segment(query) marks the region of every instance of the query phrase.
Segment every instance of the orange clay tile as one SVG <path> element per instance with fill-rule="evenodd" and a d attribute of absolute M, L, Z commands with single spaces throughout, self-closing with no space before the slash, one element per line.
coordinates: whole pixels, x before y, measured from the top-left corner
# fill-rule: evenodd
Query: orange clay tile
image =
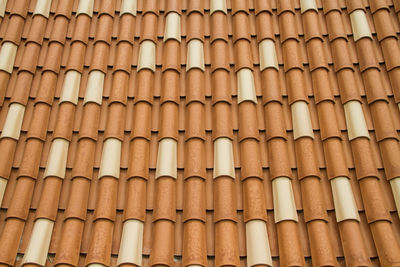
<path fill-rule="evenodd" d="M 400 266 L 400 149 L 398 132 L 400 128 L 400 54 L 399 37 L 400 1 L 319 0 L 112 0 L 5 0 L 0 2 L 0 227 L 0 266 L 144 266 L 203 266 Z"/>

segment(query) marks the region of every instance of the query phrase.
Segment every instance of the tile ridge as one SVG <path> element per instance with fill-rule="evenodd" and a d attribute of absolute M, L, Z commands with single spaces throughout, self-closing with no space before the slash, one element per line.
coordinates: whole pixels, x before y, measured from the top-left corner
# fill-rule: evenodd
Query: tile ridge
<path fill-rule="evenodd" d="M 239 142 L 241 153 L 241 176 L 244 194 L 244 220 L 246 227 L 246 236 L 247 262 L 248 266 L 260 265 L 264 265 L 272 266 L 272 261 L 267 228 L 267 218 L 265 202 L 265 193 L 263 189 L 263 173 L 261 163 L 260 146 L 256 106 L 257 104 L 257 97 L 255 91 L 254 78 L 252 69 L 245 67 L 240 64 L 236 73 L 238 93 L 239 125 Z M 234 43 L 237 55 L 243 55 L 251 60 L 249 63 L 251 68 L 253 64 L 252 55 L 246 54 L 245 47 L 250 51 L 250 41 L 244 38 L 239 40 Z M 235 29 L 241 25 L 248 25 L 248 20 L 247 13 L 238 11 L 233 17 L 234 27 L 233 32 L 241 36 L 240 30 Z M 240 45 L 241 40 L 246 46 Z M 234 34 L 233 38 L 237 39 Z"/>
<path fill-rule="evenodd" d="M 137 72 L 137 92 L 135 93 L 134 112 L 136 115 L 134 118 L 135 124 L 133 127 L 130 138 L 127 179 L 127 198 L 123 216 L 123 229 L 129 229 L 128 224 L 133 222 L 138 225 L 142 225 L 146 217 L 146 192 L 147 180 L 149 177 L 149 155 L 150 151 L 151 117 L 153 98 L 153 92 L 155 65 L 155 55 L 156 51 L 154 42 L 154 50 L 151 57 L 145 56 L 146 50 L 141 48 L 147 44 L 144 42 L 140 43 L 139 58 L 147 58 L 145 66 L 154 66 L 149 68 L 141 68 L 139 62 Z M 139 230 L 133 235 L 139 244 L 130 256 L 127 252 L 131 253 L 133 250 L 127 251 L 124 249 L 131 247 L 134 243 L 128 238 L 121 238 L 120 252 L 122 255 L 118 257 L 117 264 L 132 263 L 139 265 L 142 262 L 140 245 L 142 245 L 139 238 L 143 238 L 143 233 Z M 154 16 L 154 13 L 148 12 L 144 14 L 144 18 L 152 16 Z M 146 24 L 146 20 L 144 19 L 144 29 L 149 29 Z"/>
<path fill-rule="evenodd" d="M 289 157 L 286 128 L 282 105 L 283 105 L 279 75 L 279 67 L 276 61 L 266 65 L 260 70 L 263 89 L 263 101 L 265 116 L 265 125 L 267 141 L 268 155 L 270 161 L 270 175 L 272 182 L 274 204 L 275 222 L 277 226 L 278 243 L 280 248 L 283 252 L 280 257 L 280 261 L 282 265 L 305 266 L 303 252 L 301 246 L 300 239 L 297 212 L 293 197 L 292 178 L 292 173 L 289 161 Z M 276 58 L 275 38 L 272 34 L 270 39 L 265 39 L 270 44 L 265 48 L 260 42 L 260 57 L 265 56 L 268 61 L 268 58 Z M 272 14 L 268 12 L 258 13 L 257 18 L 259 25 L 272 24 Z M 286 237 L 287 233 L 292 233 L 289 241 Z M 291 202 L 286 200 L 291 198 Z"/>
<path fill-rule="evenodd" d="M 181 35 L 181 15 L 175 11 L 170 11 L 166 16 L 163 43 L 162 72 L 163 83 L 160 102 L 160 130 L 158 136 L 158 153 L 155 180 L 155 191 L 154 210 L 152 220 L 153 234 L 152 238 L 153 242 L 152 253 L 149 260 L 149 266 L 163 265 L 170 266 L 174 265 L 174 240 L 176 216 L 177 156 L 178 130 L 179 95 L 180 57 Z"/>
<path fill-rule="evenodd" d="M 65 264 L 77 265 L 77 260 L 79 255 L 75 255 L 76 248 L 81 242 L 80 237 L 82 233 L 84 221 L 86 218 L 86 211 L 90 185 L 90 181 L 92 178 L 93 170 L 89 167 L 89 163 L 94 161 L 95 143 L 97 136 L 97 128 L 95 128 L 99 120 L 100 112 L 100 107 L 97 103 L 89 102 L 84 104 L 83 109 L 83 119 L 81 122 L 81 126 L 85 125 L 85 127 L 80 127 L 80 131 L 77 145 L 76 156 L 73 167 L 71 182 L 71 189 L 69 193 L 69 201 L 65 211 L 65 215 L 61 229 L 60 243 L 57 247 L 56 257 L 54 261 L 54 265 Z M 76 77 L 80 77 L 83 70 L 83 61 L 74 63 L 74 57 L 78 58 L 76 53 L 71 52 L 69 58 L 67 66 L 66 79 L 69 73 L 75 73 Z M 85 53 L 86 49 L 85 39 L 89 38 L 86 32 L 86 36 L 78 37 L 74 34 L 72 45 L 72 49 L 75 49 L 81 53 Z M 80 13 L 76 13 L 77 20 L 84 20 L 85 24 L 89 22 L 91 18 Z M 90 78 L 95 72 L 92 71 L 89 75 L 89 79 L 87 87 L 90 87 Z M 78 25 L 76 22 L 75 27 L 75 34 L 77 31 Z M 80 89 L 75 87 L 75 91 Z M 86 129 L 93 127 L 89 131 Z M 78 41 L 74 42 L 75 37 Z M 83 27 L 83 33 L 86 27 Z M 95 133 L 89 133 L 95 130 Z"/>
<path fill-rule="evenodd" d="M 214 216 L 213 220 L 215 225 L 215 262 L 216 266 L 239 266 L 238 232 L 235 189 L 235 175 L 233 153 L 232 149 L 233 129 L 232 125 L 231 94 L 229 79 L 230 66 L 227 63 L 228 57 L 227 53 L 228 49 L 228 43 L 224 40 L 227 36 L 227 29 L 213 26 L 211 30 L 212 41 L 211 46 L 211 52 L 213 56 L 211 62 L 211 76 L 213 89 L 212 93 L 213 103 L 213 129 L 212 134 L 214 149 L 213 181 L 214 195 Z M 224 25 L 227 23 L 226 0 L 218 1 L 210 0 L 211 12 L 210 10 L 212 25 Z"/>
<path fill-rule="evenodd" d="M 112 83 L 110 97 L 107 110 L 107 119 L 100 164 L 98 176 L 98 183 L 97 200 L 95 209 L 90 241 L 87 256 L 85 260 L 85 265 L 95 264 L 99 263 L 106 266 L 110 266 L 111 254 L 111 246 L 115 220 L 116 220 L 116 213 L 118 189 L 118 183 L 120 176 L 121 156 L 122 144 L 124 136 L 124 126 L 125 119 L 127 91 L 130 69 L 126 70 L 116 69 L 112 74 Z M 108 48 L 102 54 L 96 55 L 96 47 L 103 47 L 105 42 L 109 47 L 109 41 L 111 38 L 111 28 L 108 28 L 94 44 L 94 54 L 99 60 L 98 68 L 93 68 L 93 64 L 97 65 L 93 59 L 90 75 L 98 73 L 104 77 L 107 69 L 106 60 L 109 51 Z M 106 13 L 101 13 L 99 17 L 96 32 L 96 38 L 104 26 L 102 22 L 106 23 L 107 27 L 112 27 L 113 17 L 109 23 L 108 15 L 113 15 L 115 8 L 115 2 L 105 4 L 104 1 L 101 9 Z M 90 101 L 101 105 L 103 101 L 103 88 L 99 89 L 97 86 L 86 89 L 85 104 Z M 120 42 L 117 47 L 117 55 L 126 51 L 131 51 L 132 45 L 128 42 Z M 125 231 L 140 232 L 140 222 L 139 225 L 129 224 Z M 121 29 L 127 21 L 120 20 L 119 28 Z M 104 79 L 102 82 L 102 88 L 104 85 Z"/>
<path fill-rule="evenodd" d="M 184 266 L 196 265 L 207 266 L 206 220 L 206 157 L 205 152 L 206 148 L 205 143 L 206 136 L 205 127 L 205 94 L 204 90 L 205 80 L 204 54 L 203 41 L 198 39 L 191 39 L 188 43 L 186 75 L 186 110 L 188 118 L 185 123 L 185 148 L 184 177 L 184 197 L 183 220 L 184 224 L 183 249 L 182 261 Z M 187 17 L 187 22 L 190 22 L 194 17 L 198 17 L 197 23 L 204 24 L 203 15 L 197 16 L 201 13 L 191 11 Z M 188 23 L 188 32 L 191 28 L 198 29 L 198 25 Z M 200 29 L 197 35 L 204 36 L 203 28 Z"/>
<path fill-rule="evenodd" d="M 332 190 L 336 216 L 342 238 L 342 243 L 343 249 L 349 264 L 358 265 L 372 265 L 362 241 L 361 245 L 353 242 L 350 240 L 363 240 L 361 232 L 359 216 L 353 192 L 350 183 L 349 173 L 344 159 L 345 157 L 342 145 L 342 139 L 340 130 L 337 124 L 337 119 L 334 107 L 335 102 L 328 78 L 328 69 L 324 67 L 311 70 L 311 75 L 314 82 L 314 90 L 316 98 L 317 110 L 320 124 L 321 136 L 324 148 L 324 153 L 326 161 L 328 177 Z M 314 44 L 310 41 L 306 43 L 308 50 L 308 56 L 311 61 L 317 61 L 320 55 L 313 52 L 323 49 L 322 45 L 323 41 L 322 35 L 319 31 L 315 36 L 318 41 Z M 312 16 L 314 12 L 307 11 L 302 14 L 305 31 L 312 31 L 313 26 L 318 25 L 318 21 L 311 22 L 307 17 Z M 327 66 L 327 61 L 321 63 Z M 352 234 L 345 235 L 350 230 Z M 349 256 L 354 254 L 358 255 L 357 257 Z"/>
<path fill-rule="evenodd" d="M 388 100 L 383 88 L 382 76 L 380 72 L 379 65 L 374 51 L 372 41 L 367 38 L 358 39 L 354 38 L 360 63 L 360 67 L 368 102 L 370 108 L 376 135 L 376 139 L 378 143 L 382 157 L 385 173 L 388 180 L 394 179 L 400 181 L 400 164 L 394 159 L 400 157 L 400 150 L 398 134 L 390 118 L 391 114 L 389 108 Z M 359 17 L 354 20 L 352 16 L 351 22 L 354 32 L 354 29 L 361 26 L 354 26 L 354 24 L 365 24 L 366 31 L 370 31 L 369 26 L 366 22 L 366 18 L 364 21 L 358 21 Z M 397 200 L 396 205 L 399 214 L 400 203 Z M 381 40 L 381 42 L 387 42 L 388 38 Z M 392 188 L 393 193 L 396 193 L 396 188 Z M 359 10 L 357 10 L 350 14 L 351 16 Z M 362 9 L 360 12 L 365 15 L 364 11 Z M 379 11 L 373 15 L 376 19 L 376 15 Z M 374 68 L 375 65 L 379 67 Z"/>
<path fill-rule="evenodd" d="M 29 3 L 29 1 L 27 0 L 16 0 L 13 5 L 11 9 L 11 14 L 16 14 L 20 16 L 25 19 L 28 13 Z"/>
<path fill-rule="evenodd" d="M 357 128 L 357 131 L 354 139 L 349 142 L 351 146 L 355 163 L 357 177 L 362 191 L 367 193 L 362 195 L 368 223 L 370 224 L 371 230 L 374 236 L 389 235 L 394 232 L 391 226 L 391 220 L 388 211 L 384 206 L 383 193 L 381 190 L 376 188 L 379 179 L 376 167 L 372 158 L 371 146 L 369 140 L 361 135 L 360 128 Z M 375 240 L 376 245 L 380 262 L 383 264 L 390 264 L 391 261 L 399 261 L 388 254 L 389 250 L 394 255 L 398 255 L 399 246 L 393 239 L 386 239 L 384 240 Z M 343 104 L 348 107 L 348 113 L 346 117 L 356 114 L 359 122 L 364 116 L 361 107 L 360 99 L 359 95 L 355 95 L 355 99 L 351 99 L 342 100 Z M 344 87 L 349 81 L 348 77 L 354 79 L 354 73 L 345 69 L 336 70 L 339 82 L 339 89 L 343 94 Z M 340 44 L 339 39 L 331 40 L 331 50 L 337 49 Z M 334 12 L 331 12 L 326 15 L 326 21 L 335 20 Z M 373 204 L 368 199 L 374 195 L 375 200 Z M 337 58 L 333 57 L 334 64 L 337 64 Z M 332 28 L 328 26 L 328 32 L 332 31 Z M 357 9 L 356 11 L 364 12 L 363 10 Z M 375 191 L 368 191 L 375 187 Z M 347 49 L 342 52 L 347 52 L 348 48 Z M 366 129 L 362 132 L 368 132 Z"/>
<path fill-rule="evenodd" d="M 310 235 L 318 236 L 319 242 L 310 242 L 311 253 L 314 264 L 328 266 L 335 266 L 336 262 L 329 234 L 327 222 L 328 218 L 323 197 L 321 185 L 319 169 L 316 161 L 317 157 L 314 148 L 314 139 L 313 130 L 310 119 L 310 114 L 308 106 L 308 97 L 305 91 L 305 87 L 299 88 L 298 84 L 304 84 L 305 80 L 303 68 L 303 65 L 300 59 L 299 43 L 294 19 L 295 15 L 291 12 L 284 12 L 279 14 L 279 25 L 281 30 L 286 28 L 294 30 L 287 36 L 294 36 L 289 39 L 284 37 L 281 42 L 284 55 L 291 55 L 290 58 L 284 56 L 285 75 L 288 80 L 288 86 L 289 104 L 292 110 L 293 132 L 294 138 L 298 177 L 302 186 L 301 191 L 304 213 L 304 217 Z"/>
<path fill-rule="evenodd" d="M 85 61 L 84 55 L 85 55 L 89 38 L 89 29 L 91 18 L 88 16 L 80 14 L 76 19 L 76 25 L 80 25 L 80 27 L 75 27 L 73 35 L 71 40 L 70 55 L 65 66 L 66 72 L 71 71 L 76 71 L 82 74 L 84 67 L 84 59 Z"/>

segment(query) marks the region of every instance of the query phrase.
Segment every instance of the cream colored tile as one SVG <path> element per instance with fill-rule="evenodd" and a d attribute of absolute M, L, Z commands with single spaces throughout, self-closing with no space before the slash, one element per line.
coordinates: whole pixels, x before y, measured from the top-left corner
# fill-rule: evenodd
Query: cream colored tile
<path fill-rule="evenodd" d="M 187 48 L 188 46 L 187 52 L 187 56 L 186 71 L 188 71 L 193 68 L 197 68 L 203 71 L 205 71 L 204 62 L 204 54 L 203 45 L 202 41 L 201 41 L 197 39 L 193 39 L 188 43 Z"/>
<path fill-rule="evenodd" d="M 115 138 L 109 138 L 104 141 L 101 161 L 99 173 L 99 179 L 105 176 L 110 176 L 114 177 L 118 179 L 120 175 L 120 162 L 122 142 L 119 140 Z"/>
<path fill-rule="evenodd" d="M 8 137 L 17 140 L 19 139 L 23 120 L 25 111 L 25 106 L 22 105 L 18 103 L 12 103 L 9 107 L 9 108 L 5 122 L 3 128 L 1 135 L 1 138 Z"/>
<path fill-rule="evenodd" d="M 102 72 L 98 70 L 94 70 L 89 73 L 89 76 L 87 84 L 86 92 L 84 100 L 84 103 L 92 102 L 96 103 L 100 105 L 102 104 L 102 99 L 104 84 L 105 74 Z"/>
<path fill-rule="evenodd" d="M 351 25 L 352 27 L 354 41 L 358 41 L 359 39 L 367 37 L 368 38 L 372 39 L 372 37 L 364 10 L 359 9 L 354 11 L 350 14 Z"/>
<path fill-rule="evenodd" d="M 220 11 L 226 14 L 227 14 L 227 9 L 226 0 L 210 0 L 210 12 L 211 16 L 214 12 Z"/>
<path fill-rule="evenodd" d="M 145 40 L 140 44 L 139 53 L 138 64 L 138 68 L 137 70 L 139 71 L 143 69 L 149 69 L 155 72 L 155 63 L 156 51 L 156 47 L 155 43 L 149 40 Z"/>
<path fill-rule="evenodd" d="M 173 178 L 177 178 L 177 141 L 171 138 L 165 138 L 159 141 L 159 146 L 157 162 L 156 177 L 157 178 L 164 176 L 172 177 Z"/>
<path fill-rule="evenodd" d="M 133 264 L 137 266 L 141 266 L 142 260 L 142 255 L 143 233 L 143 222 L 137 220 L 128 220 L 124 222 L 118 258 L 117 265 L 124 264 Z"/>
<path fill-rule="evenodd" d="M 8 181 L 7 179 L 1 178 L 0 179 L 0 206 L 1 206 L 5 191 Z"/>
<path fill-rule="evenodd" d="M 77 17 L 80 14 L 86 14 L 90 17 L 92 17 L 93 13 L 93 10 L 94 0 L 80 0 L 79 3 L 76 15 Z"/>
<path fill-rule="evenodd" d="M 134 16 L 136 16 L 137 10 L 137 0 L 122 0 L 120 11 L 120 16 L 127 13 L 132 14 Z"/>
<path fill-rule="evenodd" d="M 214 140 L 214 161 L 213 178 L 217 178 L 221 176 L 227 176 L 235 178 L 234 162 L 232 142 L 229 138 L 221 137 Z"/>
<path fill-rule="evenodd" d="M 3 44 L 0 51 L 0 69 L 5 71 L 11 74 L 12 73 L 16 55 L 18 47 L 13 43 L 7 41 L 3 43 Z"/>
<path fill-rule="evenodd" d="M 397 210 L 397 212 L 400 218 L 400 177 L 396 177 L 398 178 L 391 179 L 390 182 L 390 183 L 392 190 L 395 202 Z"/>
<path fill-rule="evenodd" d="M 344 106 L 345 116 L 348 133 L 348 136 L 350 141 L 356 138 L 361 137 L 365 137 L 369 138 L 369 135 L 364 115 L 361 104 L 359 101 L 353 100 L 345 103 Z"/>
<path fill-rule="evenodd" d="M 292 115 L 293 131 L 294 138 L 295 140 L 299 138 L 308 136 L 309 137 L 314 138 L 314 137 L 309 110 L 308 105 L 305 101 L 295 101 L 291 106 Z"/>
<path fill-rule="evenodd" d="M 341 222 L 341 221 L 350 219 L 359 221 L 359 216 L 356 204 L 350 182 L 349 178 L 345 177 L 338 177 L 331 180 L 331 184 L 336 216 L 337 222 Z"/>
<path fill-rule="evenodd" d="M 179 42 L 181 42 L 181 18 L 179 14 L 175 12 L 169 12 L 166 17 L 165 29 L 164 36 L 164 42 L 170 39 L 174 39 L 178 41 Z"/>
<path fill-rule="evenodd" d="M 0 17 L 4 17 L 6 6 L 7 4 L 7 0 L 0 0 Z"/>
<path fill-rule="evenodd" d="M 298 218 L 294 198 L 291 180 L 287 177 L 278 177 L 272 181 L 272 182 L 274 209 L 275 223 L 286 220 L 298 221 Z"/>
<path fill-rule="evenodd" d="M 316 1 L 314 0 L 300 0 L 301 9 L 301 13 L 303 13 L 309 10 L 316 10 L 314 11 L 318 12 L 318 7 L 317 9 Z"/>
<path fill-rule="evenodd" d="M 237 77 L 238 99 L 238 103 L 240 103 L 244 101 L 251 101 L 256 104 L 257 104 L 257 100 L 255 87 L 253 73 L 250 69 L 246 68 L 242 68 L 244 69 L 240 69 L 237 73 Z"/>
<path fill-rule="evenodd" d="M 47 18 L 49 17 L 51 4 L 52 1 L 50 0 L 37 0 L 34 12 L 33 11 L 33 16 L 37 15 L 41 15 Z"/>
<path fill-rule="evenodd" d="M 51 176 L 55 176 L 64 179 L 65 176 L 66 166 L 68 155 L 69 143 L 67 140 L 60 138 L 56 138 L 52 142 L 45 172 L 43 177 Z"/>
<path fill-rule="evenodd" d="M 40 218 L 35 221 L 27 249 L 26 250 L 21 265 L 25 264 L 30 263 L 36 264 L 40 266 L 45 266 L 52 234 L 54 222 L 44 218 Z"/>
<path fill-rule="evenodd" d="M 272 266 L 272 260 L 271 256 L 268 236 L 267 229 L 265 221 L 261 220 L 251 220 L 246 223 L 246 237 L 247 259 L 247 266 L 251 267 L 254 266 L 258 266 L 265 265 Z"/>
<path fill-rule="evenodd" d="M 265 39 L 259 43 L 260 66 L 260 71 L 262 71 L 267 68 L 274 68 L 279 71 L 279 66 L 276 53 L 275 44 L 273 40 L 269 39 Z"/>
<path fill-rule="evenodd" d="M 77 71 L 73 70 L 69 70 L 65 75 L 62 90 L 60 97 L 60 102 L 58 103 L 66 102 L 70 102 L 76 105 L 77 105 L 79 93 L 80 84 L 81 78 L 81 74 Z"/>

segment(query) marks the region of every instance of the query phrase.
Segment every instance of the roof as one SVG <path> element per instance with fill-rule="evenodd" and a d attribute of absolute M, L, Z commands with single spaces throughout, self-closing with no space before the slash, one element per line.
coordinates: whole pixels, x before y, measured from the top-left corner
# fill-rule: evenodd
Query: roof
<path fill-rule="evenodd" d="M 366 266 L 400 266 L 400 149 L 398 132 L 400 128 L 400 51 L 399 42 L 400 1 L 396 0 L 183 0 L 0 0 L 0 152 L 0 265 L 9 266 Z"/>

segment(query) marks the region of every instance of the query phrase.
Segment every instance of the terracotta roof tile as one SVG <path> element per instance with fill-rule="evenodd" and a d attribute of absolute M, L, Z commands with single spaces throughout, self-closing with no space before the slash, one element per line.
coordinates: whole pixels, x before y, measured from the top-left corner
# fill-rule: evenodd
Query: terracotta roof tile
<path fill-rule="evenodd" d="M 398 43 L 398 1 L 331 0 L 327 1 L 144 1 L 140 0 L 96 1 L 19 1 L 8 1 L 0 25 L 1 51 L 4 55 L 0 73 L 0 148 L 3 152 L 0 157 L 0 262 L 10 266 L 64 266 L 84 266 L 91 263 L 109 266 L 153 265 L 180 266 L 257 266 L 261 264 L 268 266 L 397 266 L 400 261 L 398 210 L 399 206 L 400 148 L 398 144 L 400 89 Z M 176 14 L 173 23 L 165 18 L 168 14 Z M 46 248 L 40 253 L 35 252 L 35 246 Z"/>

